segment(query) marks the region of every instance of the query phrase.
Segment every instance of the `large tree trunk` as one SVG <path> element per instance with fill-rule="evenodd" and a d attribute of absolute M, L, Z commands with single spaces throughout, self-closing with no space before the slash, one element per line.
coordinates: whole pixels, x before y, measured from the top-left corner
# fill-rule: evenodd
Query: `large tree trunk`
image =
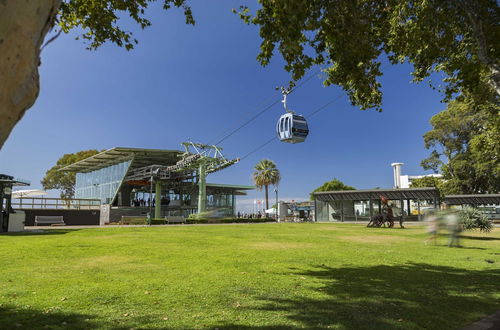
<path fill-rule="evenodd" d="M 61 0 L 0 0 L 0 150 L 16 124 L 22 117 L 27 109 L 33 105 L 39 95 L 39 78 L 38 67 L 40 63 L 40 53 L 43 40 L 54 24 L 55 19 Z"/>

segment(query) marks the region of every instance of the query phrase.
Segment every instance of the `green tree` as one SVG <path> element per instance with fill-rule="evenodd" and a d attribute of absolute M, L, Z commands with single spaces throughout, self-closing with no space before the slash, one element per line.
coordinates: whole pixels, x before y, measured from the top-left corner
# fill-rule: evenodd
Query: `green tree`
<path fill-rule="evenodd" d="M 410 187 L 413 188 L 420 188 L 433 187 L 437 188 L 440 194 L 441 199 L 446 195 L 454 194 L 456 192 L 447 190 L 448 188 L 446 185 L 446 181 L 439 177 L 427 176 L 425 177 L 424 177 L 412 180 Z"/>
<path fill-rule="evenodd" d="M 314 193 L 316 192 L 329 191 L 352 190 L 357 190 L 354 187 L 346 185 L 341 181 L 335 178 L 333 180 L 325 182 L 324 184 L 317 188 L 313 190 L 310 194 L 310 199 L 313 200 L 314 198 Z"/>
<path fill-rule="evenodd" d="M 260 190 L 265 189 L 266 210 L 269 209 L 269 204 L 268 189 L 269 185 L 277 186 L 281 179 L 280 173 L 275 163 L 268 159 L 264 159 L 255 165 L 253 175 L 253 180 L 256 186 Z"/>
<path fill-rule="evenodd" d="M 76 176 L 74 172 L 59 171 L 61 168 L 97 154 L 98 150 L 93 149 L 91 150 L 86 150 L 64 155 L 60 158 L 54 166 L 47 171 L 44 177 L 41 181 L 43 188 L 47 190 L 54 189 L 60 190 L 60 197 L 63 199 L 70 199 L 74 197 L 74 191 L 76 179 Z"/>
<path fill-rule="evenodd" d="M 435 72 L 445 73 L 442 91 L 447 101 L 457 94 L 472 95 L 476 98 L 481 98 L 488 94 L 500 95 L 500 48 L 498 44 L 500 33 L 498 26 L 500 19 L 500 8 L 497 1 L 493 0 L 319 0 L 300 1 L 279 0 L 259 0 L 260 6 L 253 14 L 247 6 L 240 6 L 239 15 L 247 23 L 259 26 L 262 40 L 258 59 L 263 66 L 268 64 L 277 50 L 285 60 L 285 69 L 291 73 L 292 83 L 300 78 L 315 65 L 326 66 L 324 85 L 340 85 L 348 94 L 352 103 L 362 109 L 375 108 L 379 111 L 382 103 L 381 83 L 377 79 L 382 75 L 381 62 L 385 56 L 391 64 L 410 62 L 413 66 L 413 81 L 420 82 Z"/>
<path fill-rule="evenodd" d="M 432 117 L 430 121 L 432 129 L 424 135 L 425 147 L 432 150 L 429 157 L 423 160 L 421 164 L 423 168 L 442 172 L 444 179 L 440 185 L 440 189 L 446 194 L 494 193 L 500 191 L 500 125 L 498 107 L 493 104 L 484 105 L 479 109 L 476 103 L 460 98 L 449 103 L 447 109 Z"/>

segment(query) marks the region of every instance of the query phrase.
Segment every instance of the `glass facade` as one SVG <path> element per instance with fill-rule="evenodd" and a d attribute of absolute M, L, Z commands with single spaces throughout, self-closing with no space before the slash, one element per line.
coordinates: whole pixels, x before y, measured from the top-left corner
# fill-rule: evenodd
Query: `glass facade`
<path fill-rule="evenodd" d="M 94 171 L 86 173 L 76 173 L 75 198 L 85 198 L 100 199 L 103 204 L 111 204 L 128 170 L 131 163 L 131 160 L 123 162 Z"/>

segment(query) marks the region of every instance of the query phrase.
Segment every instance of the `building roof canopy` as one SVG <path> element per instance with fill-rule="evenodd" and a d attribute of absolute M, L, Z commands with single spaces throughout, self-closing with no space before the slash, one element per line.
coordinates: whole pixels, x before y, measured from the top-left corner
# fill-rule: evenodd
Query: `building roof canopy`
<path fill-rule="evenodd" d="M 177 150 L 149 149 L 114 147 L 116 148 L 109 149 L 75 163 L 62 168 L 61 171 L 65 171 L 85 173 L 90 172 L 133 159 L 132 168 L 137 168 L 154 164 L 157 165 L 170 165 L 175 164 L 182 152 Z"/>
<path fill-rule="evenodd" d="M 372 200 L 384 197 L 392 200 L 407 199 L 415 199 L 428 200 L 440 197 L 437 189 L 432 187 L 427 188 L 412 188 L 390 189 L 353 190 L 336 191 L 318 192 L 314 192 L 314 198 L 322 201 L 335 200 Z"/>
<path fill-rule="evenodd" d="M 500 204 L 500 194 L 476 194 L 474 195 L 449 195 L 445 196 L 444 201 L 447 204 L 452 205 L 473 204 L 477 205 L 482 204 Z"/>

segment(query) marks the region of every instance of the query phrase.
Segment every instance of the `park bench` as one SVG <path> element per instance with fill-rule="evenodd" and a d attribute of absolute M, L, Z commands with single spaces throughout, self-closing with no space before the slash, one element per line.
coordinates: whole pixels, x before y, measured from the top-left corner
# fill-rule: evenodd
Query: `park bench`
<path fill-rule="evenodd" d="M 179 223 L 186 223 L 186 219 L 182 216 L 165 216 L 165 219 L 168 224 Z"/>
<path fill-rule="evenodd" d="M 35 223 L 34 221 L 35 226 L 42 225 L 50 225 L 52 226 L 57 225 L 66 225 L 63 219 L 63 216 L 35 216 Z"/>

